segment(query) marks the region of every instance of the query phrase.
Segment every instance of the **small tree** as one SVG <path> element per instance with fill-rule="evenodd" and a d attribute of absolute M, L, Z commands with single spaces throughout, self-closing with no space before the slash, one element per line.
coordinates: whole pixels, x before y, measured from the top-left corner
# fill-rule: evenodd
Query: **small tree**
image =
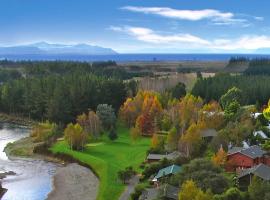
<path fill-rule="evenodd" d="M 118 171 L 118 177 L 125 185 L 129 179 L 136 174 L 136 173 L 131 166 L 129 167 L 128 167 L 124 170 L 122 170 Z"/>
<path fill-rule="evenodd" d="M 70 125 L 69 123 L 64 131 L 65 140 L 67 141 L 70 146 L 71 149 L 80 150 L 82 150 L 87 141 L 87 135 L 83 130 L 81 126 L 77 123 L 78 124 L 74 124 L 70 123 Z"/>
<path fill-rule="evenodd" d="M 230 89 L 222 96 L 221 95 L 220 101 L 223 108 L 223 109 L 227 109 L 225 108 L 230 105 L 230 103 L 234 101 L 239 102 L 243 101 L 242 100 L 242 91 L 239 89 L 235 87 L 234 87 Z"/>
<path fill-rule="evenodd" d="M 116 121 L 116 117 L 114 111 L 114 110 L 111 105 L 105 104 L 100 104 L 97 106 L 97 110 L 96 112 L 98 116 L 101 121 L 102 125 L 104 129 L 108 130 L 113 126 L 114 126 Z"/>
<path fill-rule="evenodd" d="M 108 136 L 110 140 L 116 140 L 118 137 L 117 133 L 115 129 L 116 128 L 111 128 L 111 129 Z"/>

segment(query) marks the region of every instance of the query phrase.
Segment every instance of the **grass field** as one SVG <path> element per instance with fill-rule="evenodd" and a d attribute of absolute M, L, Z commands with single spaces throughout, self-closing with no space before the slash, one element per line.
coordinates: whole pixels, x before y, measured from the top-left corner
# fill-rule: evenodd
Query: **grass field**
<path fill-rule="evenodd" d="M 83 152 L 79 152 L 70 150 L 67 144 L 63 141 L 57 143 L 50 149 L 55 153 L 62 153 L 70 155 L 84 163 L 88 164 L 95 172 L 99 176 L 100 182 L 99 190 L 98 195 L 98 200 L 108 200 L 108 196 L 110 200 L 117 200 L 123 191 L 125 187 L 117 178 L 117 172 L 129 166 L 134 166 L 132 167 L 139 171 L 139 165 L 145 160 L 146 152 L 149 148 L 150 141 L 149 138 L 143 138 L 138 141 L 134 144 L 130 139 L 129 134 L 129 130 L 122 126 L 118 126 L 117 131 L 118 135 L 118 139 L 115 141 L 109 141 L 105 135 L 101 142 L 88 144 Z"/>

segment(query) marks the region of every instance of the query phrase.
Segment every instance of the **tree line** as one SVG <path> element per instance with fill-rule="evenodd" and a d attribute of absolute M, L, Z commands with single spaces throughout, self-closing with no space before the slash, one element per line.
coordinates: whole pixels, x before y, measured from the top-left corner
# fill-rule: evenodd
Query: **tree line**
<path fill-rule="evenodd" d="M 109 78 L 116 78 L 124 80 L 134 78 L 132 77 L 137 77 L 149 75 L 152 76 L 153 74 L 148 72 L 140 71 L 128 71 L 123 67 L 119 65 L 114 61 L 104 61 L 89 63 L 90 62 L 68 61 L 14 61 L 2 60 L 0 63 L 1 68 L 0 73 L 1 82 L 5 82 L 9 80 L 16 79 L 23 77 L 42 77 L 50 75 L 63 75 L 71 73 L 79 72 L 90 73 L 94 74 L 98 76 L 101 76 Z"/>
<path fill-rule="evenodd" d="M 53 122 L 65 124 L 74 121 L 77 115 L 83 113 L 89 109 L 96 110 L 97 105 L 102 103 L 112 105 L 116 112 L 117 111 L 127 96 L 127 89 L 125 84 L 121 80 L 110 78 L 99 77 L 90 73 L 74 72 L 74 73 L 63 75 L 50 75 L 43 77 L 26 78 L 10 81 L 1 85 L 0 88 L 0 111 L 2 112 L 22 115 L 37 120 L 43 120 L 47 119 Z"/>
<path fill-rule="evenodd" d="M 217 74 L 216 76 L 202 79 L 199 79 L 194 86 L 192 90 L 192 94 L 196 96 L 200 96 L 207 102 L 214 100 L 218 101 L 223 94 L 229 89 L 235 86 L 240 89 L 243 93 L 243 97 L 240 103 L 244 105 L 254 104 L 258 103 L 262 105 L 267 103 L 270 95 L 270 77 L 268 76 L 258 75 L 254 76 L 234 75 L 224 74 Z"/>

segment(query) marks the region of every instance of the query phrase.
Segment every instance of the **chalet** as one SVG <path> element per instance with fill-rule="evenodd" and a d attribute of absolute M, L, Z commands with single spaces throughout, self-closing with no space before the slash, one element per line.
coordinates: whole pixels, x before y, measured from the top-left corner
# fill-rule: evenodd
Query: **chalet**
<path fill-rule="evenodd" d="M 243 169 L 250 168 L 262 163 L 266 163 L 267 161 L 266 155 L 266 151 L 262 150 L 260 146 L 254 145 L 255 146 L 251 146 L 248 148 L 238 147 L 234 147 L 228 150 L 227 161 L 227 171 L 233 171 Z"/>
<path fill-rule="evenodd" d="M 180 152 L 174 151 L 174 152 L 167 154 L 148 154 L 147 159 L 146 157 L 146 162 L 150 163 L 152 162 L 156 162 L 166 158 L 166 159 L 170 160 L 174 160 L 178 158 L 179 157 L 183 156 Z"/>
<path fill-rule="evenodd" d="M 256 176 L 260 178 L 265 181 L 270 181 L 270 167 L 264 164 L 260 164 L 248 169 L 241 170 L 238 176 L 238 180 L 240 188 L 245 190 L 250 184 L 253 176 Z"/>
<path fill-rule="evenodd" d="M 160 170 L 159 171 L 155 177 L 154 177 L 152 181 L 155 183 L 158 183 L 161 178 L 168 177 L 173 175 L 176 174 L 181 171 L 182 168 L 180 166 L 176 165 L 172 165 L 170 166 L 169 166 Z"/>

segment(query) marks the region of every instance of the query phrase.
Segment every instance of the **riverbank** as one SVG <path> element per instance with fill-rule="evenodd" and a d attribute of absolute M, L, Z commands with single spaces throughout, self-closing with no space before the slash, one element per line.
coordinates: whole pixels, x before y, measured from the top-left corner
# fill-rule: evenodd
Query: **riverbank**
<path fill-rule="evenodd" d="M 5 123 L 18 124 L 16 125 L 28 126 L 30 127 L 36 123 L 36 122 L 28 118 L 23 117 L 16 115 L 8 114 L 4 113 L 0 113 L 0 122 Z"/>
<path fill-rule="evenodd" d="M 49 193 L 47 200 L 60 200 L 58 199 L 73 200 L 77 199 L 84 200 L 95 200 L 97 196 L 97 193 L 99 185 L 99 181 L 97 177 L 92 173 L 92 171 L 85 167 L 79 165 L 75 163 L 71 163 L 73 164 L 68 164 L 66 167 L 57 169 L 56 173 L 53 178 L 53 188 L 52 192 Z"/>
<path fill-rule="evenodd" d="M 61 164 L 63 167 L 58 168 L 55 174 L 52 179 L 53 190 L 49 194 L 47 198 L 49 200 L 57 200 L 62 199 L 73 200 L 77 199 L 86 200 L 95 200 L 97 195 L 99 184 L 99 180 L 93 172 L 87 167 L 80 165 L 79 161 L 75 161 L 77 163 L 73 163 L 74 159 L 68 156 L 55 154 L 50 153 L 44 143 L 34 143 L 31 137 L 26 137 L 12 143 L 10 143 L 6 146 L 5 151 L 7 155 L 10 159 L 17 158 L 25 158 L 45 160 L 46 161 Z"/>

